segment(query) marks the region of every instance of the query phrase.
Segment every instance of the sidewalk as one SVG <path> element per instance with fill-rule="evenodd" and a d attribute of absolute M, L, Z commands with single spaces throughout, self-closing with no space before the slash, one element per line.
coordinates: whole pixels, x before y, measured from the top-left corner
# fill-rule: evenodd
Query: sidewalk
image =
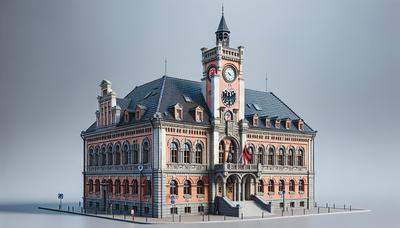
<path fill-rule="evenodd" d="M 366 209 L 335 208 L 329 207 L 323 207 L 319 206 L 308 210 L 299 208 L 293 209 L 290 208 L 283 212 L 280 210 L 275 210 L 272 214 L 268 213 L 264 213 L 259 215 L 250 216 L 232 217 L 220 215 L 174 215 L 172 218 L 168 213 L 168 217 L 161 218 L 141 217 L 136 216 L 133 221 L 132 216 L 124 215 L 115 215 L 97 214 L 85 213 L 62 210 L 55 209 L 51 208 L 39 207 L 39 209 L 72 214 L 113 220 L 123 222 L 135 223 L 142 224 L 152 224 L 175 223 L 195 223 L 222 222 L 229 222 L 238 221 L 255 220 L 274 219 L 278 219 L 294 217 L 312 216 L 325 215 L 331 215 L 347 213 L 370 212 Z"/>

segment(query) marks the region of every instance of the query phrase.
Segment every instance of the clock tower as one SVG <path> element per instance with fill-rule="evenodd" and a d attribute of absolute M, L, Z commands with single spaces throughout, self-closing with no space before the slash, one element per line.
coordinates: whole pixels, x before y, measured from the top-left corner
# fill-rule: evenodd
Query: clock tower
<path fill-rule="evenodd" d="M 244 92 L 243 65 L 242 67 L 244 47 L 240 46 L 236 48 L 232 48 L 229 46 L 230 40 L 230 31 L 226 23 L 223 10 L 222 11 L 222 16 L 220 20 L 219 25 L 215 33 L 216 37 L 216 45 L 213 49 L 203 48 L 201 49 L 202 53 L 203 75 L 202 82 L 202 92 L 210 110 L 214 120 L 228 120 L 237 123 L 244 118 Z"/>

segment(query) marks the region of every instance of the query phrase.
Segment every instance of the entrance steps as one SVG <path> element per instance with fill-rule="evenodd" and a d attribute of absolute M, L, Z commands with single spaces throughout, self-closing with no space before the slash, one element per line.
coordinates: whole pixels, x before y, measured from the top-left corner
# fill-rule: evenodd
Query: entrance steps
<path fill-rule="evenodd" d="M 251 217 L 255 216 L 260 217 L 264 214 L 265 215 L 269 215 L 270 213 L 262 208 L 262 207 L 253 200 L 247 200 L 245 201 L 233 201 L 231 202 L 235 205 L 240 205 L 241 209 L 242 207 L 242 212 L 244 217 Z"/>
<path fill-rule="evenodd" d="M 235 217 L 259 217 L 266 216 L 270 215 L 271 209 L 271 205 L 266 203 L 261 197 L 257 196 L 252 196 L 252 200 L 244 201 L 232 201 L 226 197 L 216 197 L 216 201 L 217 211 L 218 214 L 223 215 Z"/>

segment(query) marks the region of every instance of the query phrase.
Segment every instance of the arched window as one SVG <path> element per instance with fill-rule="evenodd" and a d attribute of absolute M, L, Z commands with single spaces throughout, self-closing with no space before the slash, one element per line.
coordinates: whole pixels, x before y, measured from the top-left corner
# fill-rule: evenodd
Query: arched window
<path fill-rule="evenodd" d="M 138 194 L 138 182 L 135 178 L 132 182 L 132 195 L 134 195 Z"/>
<path fill-rule="evenodd" d="M 121 157 L 120 146 L 118 143 L 115 148 L 115 165 L 120 165 L 121 163 Z"/>
<path fill-rule="evenodd" d="M 99 153 L 98 149 L 96 149 L 94 155 L 93 165 L 96 166 L 98 166 L 99 162 L 98 164 L 99 158 Z"/>
<path fill-rule="evenodd" d="M 89 152 L 89 166 L 93 166 L 94 164 L 94 154 L 93 149 L 90 149 Z"/>
<path fill-rule="evenodd" d="M 93 186 L 94 188 L 93 181 L 91 178 L 89 181 L 89 185 L 88 183 L 89 187 L 89 193 L 92 193 L 93 191 Z"/>
<path fill-rule="evenodd" d="M 285 191 L 285 184 L 284 180 L 280 180 L 279 185 L 279 191 L 281 192 Z"/>
<path fill-rule="evenodd" d="M 101 165 L 107 165 L 107 158 L 106 149 L 104 146 L 101 150 Z"/>
<path fill-rule="evenodd" d="M 263 160 L 264 156 L 264 149 L 263 147 L 259 147 L 258 152 L 258 163 L 262 164 L 263 166 L 264 162 L 264 158 Z"/>
<path fill-rule="evenodd" d="M 274 156 L 275 152 L 274 148 L 270 147 L 268 151 L 268 165 L 274 165 Z"/>
<path fill-rule="evenodd" d="M 178 195 L 178 185 L 176 181 L 175 180 L 171 180 L 170 183 L 170 194 L 173 195 Z"/>
<path fill-rule="evenodd" d="M 143 154 L 142 159 L 144 164 L 148 163 L 149 161 L 149 142 L 147 141 L 146 140 L 143 144 L 142 153 L 143 151 L 142 156 Z"/>
<path fill-rule="evenodd" d="M 147 196 L 151 196 L 151 182 L 150 180 L 146 180 L 145 183 L 145 195 Z"/>
<path fill-rule="evenodd" d="M 108 165 L 113 165 L 113 157 L 112 148 L 111 144 L 108 148 Z"/>
<path fill-rule="evenodd" d="M 275 192 L 274 180 L 273 182 L 272 178 L 270 181 L 269 179 L 268 188 L 268 192 L 272 192 L 271 193 Z"/>
<path fill-rule="evenodd" d="M 98 193 L 100 192 L 100 183 L 99 179 L 96 179 L 95 182 L 95 192 Z"/>
<path fill-rule="evenodd" d="M 287 162 L 289 166 L 293 166 L 293 162 L 294 150 L 291 148 L 290 147 L 287 158 Z"/>
<path fill-rule="evenodd" d="M 295 190 L 295 184 L 294 180 L 290 180 L 289 183 L 289 190 L 290 192 L 294 192 Z"/>
<path fill-rule="evenodd" d="M 113 192 L 113 183 L 111 179 L 109 179 L 108 182 L 108 191 L 111 195 Z"/>
<path fill-rule="evenodd" d="M 174 163 L 178 163 L 178 147 L 176 143 L 174 142 L 173 141 L 170 145 L 170 146 L 171 162 Z"/>
<path fill-rule="evenodd" d="M 236 154 L 235 144 L 232 140 L 229 146 L 229 153 L 230 155 L 228 157 L 228 162 L 231 163 L 236 163 L 236 158 L 235 154 Z"/>
<path fill-rule="evenodd" d="M 221 165 L 224 161 L 224 148 L 225 146 L 222 140 L 219 145 L 219 162 Z"/>
<path fill-rule="evenodd" d="M 297 155 L 297 165 L 299 166 L 303 166 L 304 164 L 304 153 L 302 149 L 299 149 Z"/>
<path fill-rule="evenodd" d="M 258 192 L 263 193 L 264 191 L 264 182 L 261 180 L 259 180 L 258 185 Z"/>
<path fill-rule="evenodd" d="M 204 182 L 201 180 L 200 179 L 197 183 L 197 194 L 204 194 Z"/>
<path fill-rule="evenodd" d="M 115 182 L 115 192 L 116 194 L 120 194 L 121 192 L 121 185 L 120 180 L 117 179 Z"/>
<path fill-rule="evenodd" d="M 184 185 L 184 194 L 187 195 L 191 195 L 191 184 L 189 180 L 185 180 Z"/>
<path fill-rule="evenodd" d="M 132 161 L 133 159 L 132 163 L 134 164 L 137 164 L 139 159 L 138 160 L 139 152 L 139 144 L 135 141 L 133 144 L 133 152 Z"/>
<path fill-rule="evenodd" d="M 248 151 L 251 156 L 250 164 L 255 164 L 255 157 L 254 150 L 253 146 L 249 146 L 248 149 Z"/>
<path fill-rule="evenodd" d="M 284 149 L 282 148 L 280 148 L 278 154 L 278 165 L 279 165 L 283 166 L 284 164 Z"/>
<path fill-rule="evenodd" d="M 298 186 L 299 193 L 300 192 L 304 192 L 304 180 L 300 180 Z"/>
<path fill-rule="evenodd" d="M 126 142 L 123 147 L 123 164 L 128 164 L 129 158 L 129 146 Z"/>
<path fill-rule="evenodd" d="M 123 194 L 129 194 L 130 190 L 129 192 L 129 182 L 126 178 L 123 183 Z"/>
<path fill-rule="evenodd" d="M 197 164 L 202 164 L 203 149 L 202 146 L 203 145 L 197 144 L 196 147 L 195 160 Z"/>
<path fill-rule="evenodd" d="M 190 145 L 187 143 L 185 143 L 184 146 L 184 163 L 190 163 Z"/>

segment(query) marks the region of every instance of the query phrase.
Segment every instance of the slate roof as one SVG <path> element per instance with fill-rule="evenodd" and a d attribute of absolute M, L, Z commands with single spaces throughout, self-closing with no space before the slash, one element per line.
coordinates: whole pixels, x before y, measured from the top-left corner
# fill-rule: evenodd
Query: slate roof
<path fill-rule="evenodd" d="M 230 32 L 227 25 L 225 20 L 224 15 L 222 15 L 218 28 L 216 32 L 228 32 L 228 33 Z"/>
<path fill-rule="evenodd" d="M 272 121 L 277 118 L 281 119 L 280 130 L 286 130 L 285 125 L 283 120 L 288 118 L 292 121 L 298 121 L 301 117 L 296 114 L 296 113 L 274 94 L 271 92 L 266 92 L 253 90 L 249 89 L 245 89 L 245 113 L 246 119 L 250 122 L 252 122 L 252 117 L 256 112 L 260 120 L 263 120 L 258 122 L 258 128 L 265 128 L 265 119 L 268 115 L 271 118 L 271 125 L 274 130 L 275 128 L 275 121 Z M 304 132 L 314 132 L 314 130 L 305 123 L 304 128 Z M 296 125 L 292 123 L 290 130 L 294 131 L 298 130 Z M 254 104 L 258 105 L 262 110 L 256 110 Z M 250 124 L 248 125 L 251 127 L 257 127 Z"/>
<path fill-rule="evenodd" d="M 117 98 L 117 105 L 121 107 L 121 120 L 119 126 L 128 125 L 137 122 L 142 122 L 150 120 L 157 113 L 161 114 L 162 119 L 175 122 L 198 124 L 195 120 L 194 110 L 198 105 L 203 109 L 204 115 L 202 124 L 211 124 L 210 112 L 201 92 L 201 82 L 193 81 L 166 76 L 140 86 L 135 87 L 124 99 Z M 264 92 L 247 89 L 245 91 L 245 116 L 250 123 L 253 114 L 257 113 L 260 120 L 268 116 L 272 119 L 276 117 L 280 119 L 290 118 L 293 122 L 301 118 L 294 112 L 275 95 L 270 92 Z M 178 103 L 183 107 L 183 120 L 175 120 L 172 107 Z M 134 117 L 134 110 L 137 105 L 144 106 L 147 108 L 141 119 L 137 121 Z M 130 122 L 126 124 L 123 120 L 123 114 L 126 109 L 130 114 Z M 304 126 L 304 132 L 315 132 L 306 123 Z M 96 125 L 95 123 L 85 131 L 90 132 L 96 131 Z M 265 121 L 260 121 L 258 128 L 265 128 Z M 295 124 L 291 124 L 291 130 L 298 131 Z M 281 123 L 281 130 L 286 130 L 283 120 Z M 256 107 L 262 110 L 257 110 L 253 104 L 256 104 Z M 275 121 L 271 121 L 272 127 Z M 255 127 L 250 124 L 249 127 Z"/>

